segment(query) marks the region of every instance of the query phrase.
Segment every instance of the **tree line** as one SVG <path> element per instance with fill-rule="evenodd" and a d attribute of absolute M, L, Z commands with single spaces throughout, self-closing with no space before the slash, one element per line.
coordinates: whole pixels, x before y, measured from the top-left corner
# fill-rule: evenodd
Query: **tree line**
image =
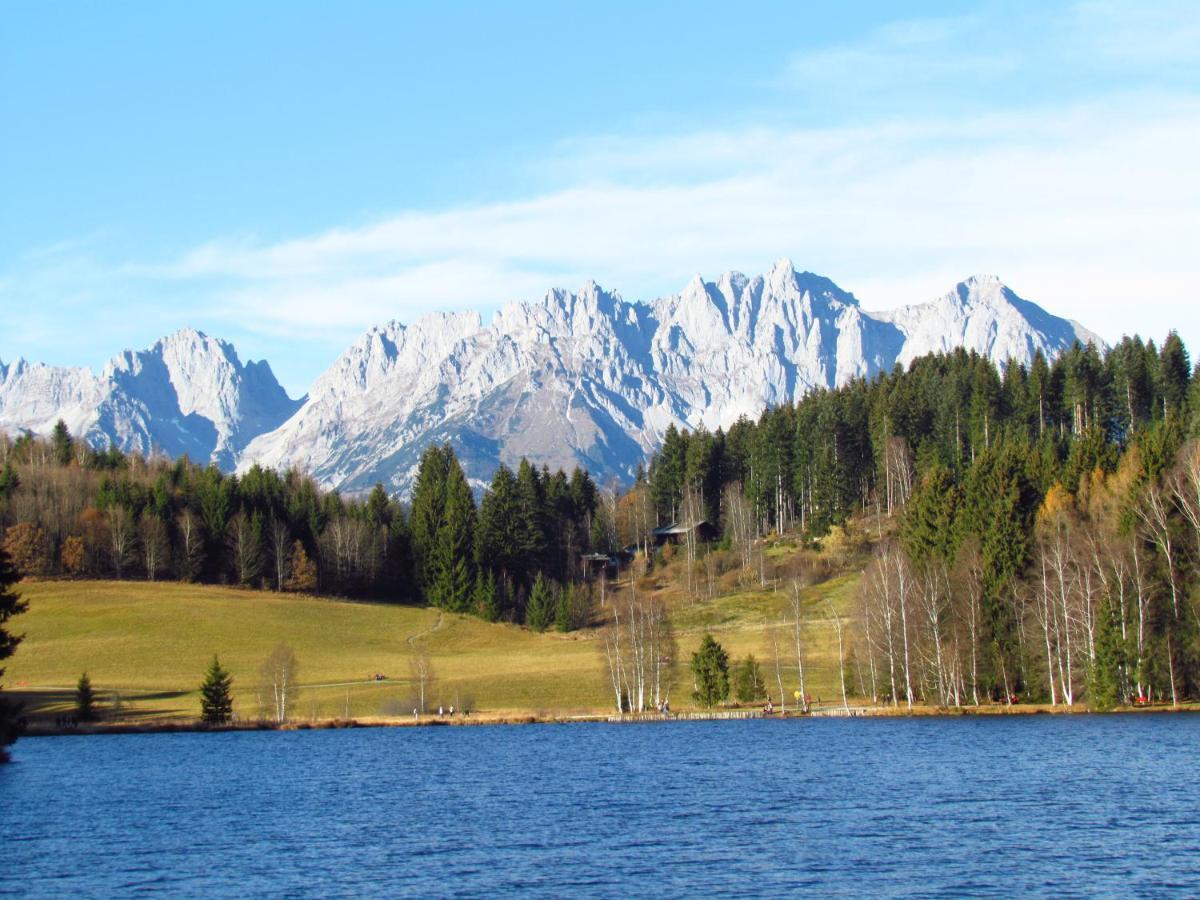
<path fill-rule="evenodd" d="M 1185 346 L 1173 332 L 1160 346 L 1131 337 L 1106 350 L 1076 345 L 1054 360 L 996 367 L 985 358 L 963 351 L 927 356 L 874 380 L 813 392 L 797 403 L 767 409 L 756 422 L 742 419 L 726 432 L 668 430 L 662 447 L 621 505 L 649 507 L 653 521 L 705 519 L 720 526 L 723 542 L 740 551 L 743 568 L 754 568 L 754 544 L 769 534 L 797 533 L 817 539 L 852 519 L 874 532 L 875 554 L 861 581 L 859 615 L 848 638 L 843 677 L 857 678 L 861 693 L 898 704 L 926 702 L 948 705 L 1017 698 L 1072 704 L 1085 695 L 1092 706 L 1200 697 L 1200 370 L 1192 371 Z"/>
<path fill-rule="evenodd" d="M 1001 366 L 962 350 L 920 358 L 887 374 L 811 394 L 715 432 L 668 429 L 661 447 L 625 492 L 601 491 L 584 470 L 552 473 L 528 463 L 498 468 L 478 502 L 451 447 L 429 447 L 421 459 L 410 504 L 403 507 L 378 486 L 363 500 L 322 491 L 304 475 L 255 468 L 237 477 L 211 467 L 96 450 L 72 438 L 61 423 L 49 439 L 0 439 L 0 526 L 16 566 L 29 573 L 108 577 L 159 577 L 408 600 L 536 627 L 572 629 L 593 620 L 593 584 L 582 567 L 582 554 L 636 545 L 648 549 L 656 525 L 707 520 L 746 572 L 766 567 L 761 538 L 786 533 L 817 539 L 853 519 L 875 528 L 876 555 L 862 578 L 860 614 L 838 643 L 861 692 L 897 703 L 960 703 L 1023 696 L 1070 704 L 1085 694 L 1093 704 L 1151 698 L 1182 700 L 1200 695 L 1200 381 L 1177 334 L 1160 345 L 1130 337 L 1108 350 L 1076 345 L 1053 360 Z M 605 610 L 607 666 L 617 707 L 640 709 L 665 701 L 675 641 L 659 599 L 631 589 Z M 694 529 L 682 537 L 687 584 L 708 555 Z"/>
<path fill-rule="evenodd" d="M 1189 367 L 1187 350 L 1174 332 L 1159 347 L 1134 336 L 1105 351 L 1077 344 L 1049 362 L 1038 352 L 1029 366 L 1012 363 L 999 368 L 978 353 L 961 350 L 928 355 L 873 379 L 856 378 L 841 388 L 812 390 L 800 402 L 767 408 L 756 422 L 743 417 L 727 430 L 686 432 L 668 426 L 662 445 L 638 479 L 650 511 L 648 523 L 676 521 L 690 512 L 723 526 L 722 516 L 734 512 L 724 498 L 731 486 L 750 503 L 751 528 L 758 534 L 799 530 L 819 535 L 853 515 L 879 508 L 888 515 L 902 508 L 919 475 L 937 461 L 961 481 L 982 453 L 1020 438 L 1038 453 L 1036 480 L 1043 490 L 1059 480 L 1072 492 L 1097 463 L 1114 466 L 1116 456 L 1148 426 L 1170 418 L 1181 432 L 1195 434 L 1200 425 L 1200 386 Z M 623 517 L 632 532 L 638 516 Z"/>
<path fill-rule="evenodd" d="M 0 536 L 18 571 L 31 576 L 164 579 L 425 603 L 494 620 L 525 622 L 538 629 L 578 627 L 590 618 L 590 592 L 579 557 L 598 541 L 608 547 L 597 487 L 585 470 L 551 472 L 522 460 L 515 472 L 501 465 L 479 504 L 451 447 L 429 447 L 421 459 L 410 504 L 402 505 L 378 485 L 364 498 L 345 498 L 296 471 L 280 473 L 256 466 L 241 475 L 224 474 L 215 466 L 96 449 L 72 437 L 61 421 L 48 439 L 0 437 Z"/>

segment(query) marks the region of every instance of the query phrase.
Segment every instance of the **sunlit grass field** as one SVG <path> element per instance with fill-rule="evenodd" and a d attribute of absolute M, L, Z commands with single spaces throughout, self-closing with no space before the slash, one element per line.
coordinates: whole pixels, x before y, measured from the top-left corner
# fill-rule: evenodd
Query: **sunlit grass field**
<path fill-rule="evenodd" d="M 492 623 L 431 609 L 167 582 L 26 581 L 17 586 L 30 609 L 10 623 L 25 639 L 9 663 L 3 687 L 25 701 L 30 712 L 50 715 L 71 710 L 74 685 L 85 670 L 111 716 L 133 720 L 196 716 L 199 712 L 198 687 L 214 652 L 234 678 L 236 714 L 254 719 L 263 707 L 259 668 L 276 644 L 286 643 L 296 654 L 302 688 L 294 712 L 301 719 L 411 715 L 413 691 L 409 662 L 416 646 L 431 656 L 436 678 L 427 695 L 427 705 L 465 706 L 478 711 L 565 715 L 605 712 L 612 703 L 597 630 L 536 634 L 518 626 Z M 751 653 L 761 660 L 772 692 L 776 691 L 766 630 L 787 615 L 783 590 L 747 590 L 703 602 L 688 600 L 668 578 L 661 592 L 670 599 L 679 645 L 677 679 L 671 696 L 675 709 L 690 703 L 691 681 L 685 664 L 705 631 L 711 631 L 735 660 Z M 831 698 L 838 689 L 837 645 L 827 614 L 829 600 L 845 613 L 853 606 L 855 578 L 846 575 L 805 589 L 808 690 Z M 789 658 L 784 684 L 789 696 L 796 683 L 794 664 Z"/>

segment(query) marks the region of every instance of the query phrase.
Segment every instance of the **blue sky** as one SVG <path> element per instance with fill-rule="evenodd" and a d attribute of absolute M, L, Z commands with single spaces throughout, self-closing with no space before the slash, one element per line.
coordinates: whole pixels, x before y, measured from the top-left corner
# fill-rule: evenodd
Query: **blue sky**
<path fill-rule="evenodd" d="M 491 309 L 592 278 L 634 300 L 678 289 L 694 272 L 763 271 L 779 256 L 831 277 L 873 309 L 930 299 L 974 272 L 995 272 L 1018 292 L 1111 338 L 1136 331 L 1159 338 L 1171 326 L 1200 347 L 1200 165 L 1200 3 L 1068 3 L 760 4 L 38 3 L 0 8 L 0 356 L 97 367 L 115 353 L 188 325 L 234 341 L 244 358 L 266 358 L 296 396 L 359 334 L 373 324 L 442 309 Z"/>

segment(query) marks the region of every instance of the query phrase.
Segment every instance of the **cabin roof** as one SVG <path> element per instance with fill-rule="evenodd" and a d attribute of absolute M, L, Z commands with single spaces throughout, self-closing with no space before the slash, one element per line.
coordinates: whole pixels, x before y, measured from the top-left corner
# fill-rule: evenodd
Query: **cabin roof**
<path fill-rule="evenodd" d="M 702 520 L 690 525 L 682 523 L 673 523 L 653 529 L 653 535 L 660 536 L 684 534 L 694 529 L 704 526 L 712 526 L 707 520 Z"/>

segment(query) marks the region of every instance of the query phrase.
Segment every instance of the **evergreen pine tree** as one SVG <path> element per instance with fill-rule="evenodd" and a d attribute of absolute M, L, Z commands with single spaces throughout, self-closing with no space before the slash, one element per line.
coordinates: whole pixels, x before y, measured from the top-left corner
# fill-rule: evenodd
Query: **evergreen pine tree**
<path fill-rule="evenodd" d="M 436 575 L 433 563 L 434 549 L 445 517 L 446 499 L 446 485 L 449 462 L 453 455 L 451 448 L 447 445 L 442 447 L 431 446 L 422 454 L 412 495 L 409 523 L 414 560 L 414 572 L 418 589 L 429 599 L 428 595 Z"/>
<path fill-rule="evenodd" d="M 934 464 L 926 471 L 905 510 L 902 532 L 905 548 L 914 563 L 922 567 L 934 561 L 950 562 L 956 551 L 956 534 L 954 526 L 958 500 L 958 490 L 953 481 L 952 472 L 939 462 Z"/>
<path fill-rule="evenodd" d="M 375 528 L 391 526 L 391 501 L 381 483 L 377 482 L 369 495 L 365 508 L 366 519 L 371 526 Z"/>
<path fill-rule="evenodd" d="M 0 662 L 11 656 L 22 639 L 11 633 L 5 625 L 10 618 L 26 610 L 27 605 L 12 588 L 20 579 L 20 575 L 12 564 L 9 555 L 0 544 Z M 20 714 L 20 706 L 0 696 L 0 763 L 8 761 L 7 747 L 15 741 L 18 735 L 18 722 Z M 0 666 L 0 678 L 4 673 L 4 668 Z"/>
<path fill-rule="evenodd" d="M 478 516 L 475 538 L 475 559 L 479 567 L 498 574 L 502 577 L 523 577 L 522 562 L 518 539 L 513 527 L 519 516 L 516 475 L 502 463 L 495 472 L 489 487 L 483 497 Z"/>
<path fill-rule="evenodd" d="M 72 459 L 74 444 L 67 426 L 63 420 L 59 419 L 55 425 L 51 437 L 52 449 L 55 460 L 59 465 L 67 465 Z"/>
<path fill-rule="evenodd" d="M 1002 696 L 1020 689 L 1020 661 L 1018 655 L 1018 624 L 1016 611 L 1009 599 L 1013 583 L 1028 564 L 1031 554 L 1031 533 L 1039 496 L 1026 474 L 1021 444 L 1005 442 L 981 453 L 969 472 L 964 496 L 962 524 L 965 532 L 979 535 L 982 560 L 981 606 L 983 614 L 982 642 L 987 651 L 986 659 L 992 688 Z"/>
<path fill-rule="evenodd" d="M 517 518 L 512 525 L 521 563 L 520 577 L 527 583 L 538 572 L 546 568 L 549 542 L 548 529 L 549 519 L 545 502 L 545 487 L 539 471 L 524 457 L 519 464 L 516 479 Z"/>
<path fill-rule="evenodd" d="M 696 491 L 703 501 L 703 506 L 699 513 L 703 518 L 713 524 L 717 523 L 720 495 L 720 486 L 719 477 L 721 469 L 720 448 L 715 437 L 705 429 L 700 428 L 689 437 L 684 457 L 684 484 Z"/>
<path fill-rule="evenodd" d="M 451 611 L 465 611 L 469 608 L 475 581 L 473 567 L 473 544 L 475 528 L 475 514 L 474 501 L 461 466 L 451 452 L 446 472 L 445 503 L 441 525 L 437 532 L 426 564 L 432 577 L 426 598 L 434 605 Z"/>
<path fill-rule="evenodd" d="M 612 526 L 608 512 L 604 507 L 599 507 L 594 512 L 591 522 L 591 531 L 589 537 L 589 543 L 594 553 L 610 553 L 615 549 L 613 536 L 615 530 Z"/>
<path fill-rule="evenodd" d="M 232 676 L 222 668 L 215 654 L 201 686 L 201 718 L 204 723 L 210 725 L 223 725 L 228 723 L 232 715 Z"/>
<path fill-rule="evenodd" d="M 1188 436 L 1194 438 L 1200 438 L 1200 363 L 1197 363 L 1192 375 L 1188 398 Z M 0 489 L 0 494 L 4 493 Z"/>
<path fill-rule="evenodd" d="M 576 516 L 581 526 L 586 529 L 588 523 L 596 510 L 598 501 L 598 494 L 596 486 L 586 470 L 576 466 L 572 471 L 569 487 L 572 505 Z"/>
<path fill-rule="evenodd" d="M 571 630 L 574 626 L 572 619 L 573 593 L 571 584 L 566 584 L 559 592 L 555 608 L 554 624 L 557 631 L 565 633 Z"/>
<path fill-rule="evenodd" d="M 733 678 L 734 693 L 737 700 L 742 703 L 749 703 L 764 697 L 766 693 L 766 685 L 759 663 L 751 653 L 740 663 L 735 668 Z"/>
<path fill-rule="evenodd" d="M 728 654 L 710 634 L 706 633 L 703 637 L 699 648 L 692 656 L 690 666 L 696 687 L 693 695 L 695 700 L 704 706 L 710 708 L 729 697 L 729 663 Z"/>
<path fill-rule="evenodd" d="M 1098 618 L 1095 656 L 1088 674 L 1088 706 L 1094 711 L 1109 710 L 1121 700 L 1124 690 L 1121 680 L 1124 657 L 1119 627 L 1114 618 L 1111 604 L 1104 602 L 1098 612 Z"/>
<path fill-rule="evenodd" d="M 1163 343 L 1160 353 L 1158 379 L 1164 415 L 1182 416 L 1187 396 L 1191 371 L 1187 352 L 1182 341 L 1176 332 L 1172 331 Z"/>
<path fill-rule="evenodd" d="M 0 500 L 8 499 L 16 490 L 20 483 L 20 480 L 16 473 L 11 458 L 6 460 L 3 468 L 0 472 Z"/>
<path fill-rule="evenodd" d="M 532 631 L 543 632 L 555 621 L 555 602 L 549 581 L 539 572 L 536 578 L 526 606 L 526 624 Z"/>
<path fill-rule="evenodd" d="M 78 720 L 84 722 L 94 721 L 96 717 L 96 711 L 95 706 L 96 700 L 89 676 L 85 670 L 78 680 L 75 692 L 75 715 Z"/>
<path fill-rule="evenodd" d="M 672 422 L 665 432 L 662 446 L 652 462 L 650 476 L 651 493 L 660 524 L 672 522 L 677 518 L 685 474 L 687 446 L 687 435 L 680 432 Z"/>
<path fill-rule="evenodd" d="M 472 612 L 486 621 L 497 621 L 500 615 L 499 600 L 495 576 L 489 571 L 481 568 L 477 572 L 472 604 Z"/>

